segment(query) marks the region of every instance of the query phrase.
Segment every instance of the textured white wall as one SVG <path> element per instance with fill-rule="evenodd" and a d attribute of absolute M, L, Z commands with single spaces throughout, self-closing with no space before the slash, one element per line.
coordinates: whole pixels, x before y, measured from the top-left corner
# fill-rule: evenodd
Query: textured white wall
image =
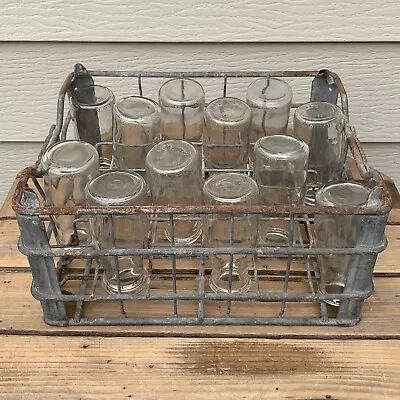
<path fill-rule="evenodd" d="M 294 1 L 250 0 L 232 1 L 222 0 L 204 1 L 186 0 L 145 2 L 136 0 L 96 0 L 88 2 L 52 0 L 25 0 L 21 2 L 0 0 L 0 154 L 4 167 L 0 172 L 0 203 L 4 197 L 16 173 L 22 168 L 35 160 L 42 141 L 55 118 L 57 93 L 62 81 L 75 62 L 81 62 L 91 69 L 179 70 L 201 69 L 218 70 L 318 69 L 324 67 L 334 70 L 343 78 L 350 100 L 351 121 L 365 145 L 371 164 L 391 176 L 400 184 L 399 154 L 400 150 L 399 114 L 400 94 L 400 23 L 400 3 L 396 0 L 377 2 L 371 0 L 326 2 L 311 0 Z M 109 83 L 118 95 L 135 92 L 136 88 L 119 80 Z M 155 95 L 157 83 L 145 83 L 144 89 Z M 294 91 L 307 97 L 306 85 L 300 84 Z M 243 92 L 243 84 L 231 86 L 235 96 Z M 209 84 L 206 90 L 211 97 L 220 93 Z"/>
<path fill-rule="evenodd" d="M 180 70 L 208 69 L 213 70 L 318 69 L 324 67 L 334 70 L 341 75 L 349 95 L 352 124 L 356 126 L 362 140 L 372 142 L 400 141 L 399 123 L 400 85 L 400 44 L 204 44 L 122 44 L 88 43 L 0 43 L 0 141 L 41 141 L 55 119 L 55 110 L 57 93 L 67 73 L 71 71 L 75 62 L 79 61 L 91 69 Z M 126 80 L 107 81 L 118 94 L 136 91 L 134 80 L 131 84 Z M 303 85 L 295 92 L 304 94 L 302 99 L 306 100 L 309 92 L 308 86 Z M 156 95 L 157 86 L 144 82 L 144 89 Z M 220 94 L 220 89 L 208 86 L 208 94 Z"/>
<path fill-rule="evenodd" d="M 235 0 L 231 1 L 223 0 L 155 0 L 151 1 L 127 0 L 93 0 L 89 1 L 71 0 L 42 0 L 6 1 L 2 0 L 2 22 L 0 26 L 0 40 L 55 41 L 105 41 L 116 42 L 217 41 L 275 42 L 386 41 L 398 40 L 400 33 L 400 25 L 398 21 L 400 13 L 400 3 L 396 0 L 377 1 L 373 0 L 346 0 L 331 1 L 309 0 Z"/>

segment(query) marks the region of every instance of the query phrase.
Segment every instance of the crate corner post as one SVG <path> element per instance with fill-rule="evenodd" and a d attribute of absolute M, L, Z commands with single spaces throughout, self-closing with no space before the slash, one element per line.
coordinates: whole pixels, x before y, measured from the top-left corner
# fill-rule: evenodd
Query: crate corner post
<path fill-rule="evenodd" d="M 20 231 L 19 250 L 26 255 L 31 269 L 33 280 L 31 290 L 34 297 L 40 301 L 43 311 L 44 319 L 48 324 L 62 326 L 68 325 L 68 320 L 64 305 L 62 301 L 53 299 L 54 297 L 62 295 L 58 280 L 55 264 L 52 256 L 33 255 L 32 251 L 39 249 L 42 251 L 51 251 L 51 249 L 44 224 L 38 215 L 31 215 L 17 211 L 16 215 Z M 24 194 L 29 193 L 25 198 L 35 196 L 35 194 L 26 190 Z"/>

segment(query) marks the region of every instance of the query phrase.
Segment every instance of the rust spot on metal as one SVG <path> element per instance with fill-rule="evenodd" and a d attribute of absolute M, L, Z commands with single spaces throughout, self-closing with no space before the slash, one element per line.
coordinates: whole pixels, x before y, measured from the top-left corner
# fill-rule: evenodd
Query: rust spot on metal
<path fill-rule="evenodd" d="M 41 206 L 35 207 L 25 206 L 21 204 L 22 195 L 25 190 L 30 190 L 28 184 L 29 179 L 35 177 L 41 177 L 35 168 L 27 167 L 19 174 L 16 188 L 12 202 L 12 208 L 16 213 L 38 215 L 53 215 L 102 214 L 125 215 L 152 214 L 211 214 L 215 213 L 236 214 L 245 214 L 249 213 L 260 214 L 291 215 L 289 214 L 320 214 L 324 213 L 333 214 L 354 214 L 377 215 L 387 214 L 391 208 L 391 201 L 389 193 L 385 187 L 383 179 L 380 174 L 375 174 L 378 181 L 378 186 L 383 188 L 379 206 L 373 207 L 334 207 L 282 205 L 202 205 L 176 206 L 172 205 L 156 206 L 115 206 L 111 207 L 101 206 L 92 207 L 86 206 L 75 206 L 61 207 Z"/>
<path fill-rule="evenodd" d="M 23 210 L 24 208 L 20 205 L 22 197 L 24 191 L 29 189 L 28 184 L 29 177 L 30 178 L 34 176 L 34 168 L 32 167 L 28 167 L 24 169 L 17 175 L 17 183 L 15 191 L 12 198 L 12 207 L 15 212 L 18 212 Z"/>

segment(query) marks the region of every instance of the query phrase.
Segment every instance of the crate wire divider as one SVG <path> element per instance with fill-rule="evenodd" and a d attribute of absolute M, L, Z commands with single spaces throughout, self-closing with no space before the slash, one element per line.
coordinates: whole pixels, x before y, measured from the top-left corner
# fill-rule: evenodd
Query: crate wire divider
<path fill-rule="evenodd" d="M 362 178 L 373 189 L 367 207 L 258 206 L 156 206 L 106 207 L 45 207 L 45 195 L 42 187 L 40 163 L 44 151 L 53 143 L 66 139 L 67 128 L 71 118 L 69 112 L 64 120 L 65 94 L 77 75 L 70 72 L 61 88 L 58 99 L 56 124 L 51 127 L 35 166 L 26 168 L 20 173 L 13 203 L 21 233 L 18 249 L 28 257 L 33 277 L 31 293 L 41 304 L 45 320 L 48 324 L 60 326 L 75 325 L 131 325 L 138 324 L 167 325 L 331 325 L 350 326 L 360 322 L 362 303 L 373 291 L 364 289 L 371 280 L 377 256 L 386 246 L 384 231 L 390 209 L 390 199 L 380 174 L 368 166 L 355 131 L 348 123 L 348 101 L 345 89 L 338 75 L 327 70 L 319 71 L 186 72 L 88 71 L 91 77 L 123 77 L 136 78 L 140 95 L 144 95 L 142 83 L 143 79 L 180 77 L 201 78 L 218 78 L 222 80 L 222 96 L 226 96 L 228 84 L 237 78 L 276 77 L 308 77 L 325 76 L 327 81 L 336 83 L 342 108 L 347 120 L 345 132 L 348 146 Z M 154 220 L 169 221 L 170 234 L 173 238 L 173 218 L 180 214 L 225 214 L 230 216 L 230 246 L 226 248 L 204 248 L 199 243 L 179 247 L 172 244 L 139 249 L 116 249 L 96 250 L 90 246 L 75 244 L 64 246 L 54 244 L 55 229 L 51 216 L 56 215 L 77 215 L 76 224 L 87 216 L 106 215 L 112 220 L 113 216 L 138 214 L 144 213 Z M 290 220 L 289 247 L 234 248 L 234 215 L 249 214 L 270 214 Z M 135 294 L 108 294 L 98 287 L 101 274 L 99 256 L 112 256 L 118 272 L 118 256 L 142 255 L 147 259 L 151 278 L 147 292 Z M 209 254 L 229 254 L 232 261 L 234 255 L 253 255 L 252 288 L 248 293 L 215 293 L 207 288 L 207 272 L 204 267 L 204 260 Z M 318 213 L 337 214 L 363 214 L 363 222 L 355 248 L 316 248 L 312 230 L 313 214 Z M 321 254 L 351 254 L 346 286 L 342 294 L 322 294 L 317 290 L 318 268 L 314 257 Z M 308 305 L 307 311 L 310 315 L 287 313 L 287 303 Z M 151 302 L 162 310 L 172 307 L 172 311 L 159 315 L 147 314 L 147 307 Z M 265 263 L 281 260 L 279 270 L 261 269 L 260 260 Z M 192 292 L 180 291 L 177 285 L 179 281 L 194 284 Z M 171 283 L 168 290 L 153 290 L 154 281 Z M 298 279 L 306 284 L 301 290 L 290 290 L 290 283 Z M 118 305 L 111 315 L 101 313 L 106 303 Z M 190 270 L 176 266 L 180 261 L 196 263 L 197 267 Z M 305 261 L 303 271 L 293 271 L 293 263 L 296 259 Z M 323 300 L 340 299 L 340 307 L 332 309 Z M 97 308 L 95 315 L 85 315 L 84 309 L 90 305 Z M 240 316 L 234 311 L 238 304 L 247 305 Z M 153 265 L 165 258 L 169 263 L 158 269 Z M 69 282 L 78 283 L 73 293 L 66 289 Z M 191 303 L 190 311 L 180 311 L 185 302 Z M 72 268 L 73 262 L 84 260 L 78 268 Z M 346 178 L 352 179 L 351 170 L 346 168 Z M 223 311 L 214 312 L 217 305 L 223 305 Z M 273 312 L 267 307 L 271 304 L 278 304 Z M 281 289 L 269 290 L 269 285 L 277 288 L 279 283 Z M 232 280 L 232 263 L 228 279 Z M 135 306 L 127 311 L 130 301 Z M 203 169 L 203 174 L 214 171 Z M 252 173 L 249 169 L 241 172 Z M 294 102 L 293 108 L 300 106 Z"/>

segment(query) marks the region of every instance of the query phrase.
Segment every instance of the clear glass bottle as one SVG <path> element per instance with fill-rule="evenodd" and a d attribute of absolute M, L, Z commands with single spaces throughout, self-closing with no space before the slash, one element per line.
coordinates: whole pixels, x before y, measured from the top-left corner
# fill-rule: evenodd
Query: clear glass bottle
<path fill-rule="evenodd" d="M 201 85 L 196 80 L 179 78 L 169 80 L 162 85 L 159 92 L 159 102 L 161 109 L 161 130 L 163 139 L 179 139 L 191 142 L 201 142 L 202 138 L 205 101 L 204 91 Z"/>
<path fill-rule="evenodd" d="M 360 233 L 363 215 L 315 214 L 314 224 L 315 240 L 316 247 L 321 248 L 351 248 L 355 247 L 359 233 Z M 342 206 L 366 206 L 371 190 L 360 183 L 348 181 L 329 184 L 319 189 L 316 194 L 316 205 L 321 206 L 337 207 Z M 342 293 L 346 283 L 348 266 L 354 256 L 350 255 L 318 255 L 317 259 L 320 275 L 319 288 L 321 292 L 331 294 Z M 336 306 L 340 306 L 340 301 L 336 299 L 325 301 L 329 304 Z"/>
<path fill-rule="evenodd" d="M 205 161 L 206 168 L 225 168 L 242 169 L 246 167 L 248 155 L 249 137 L 249 132 L 251 113 L 249 106 L 241 100 L 230 97 L 216 99 L 206 107 L 205 116 L 205 121 L 203 137 L 203 149 Z"/>
<path fill-rule="evenodd" d="M 278 134 L 285 134 L 287 129 L 288 122 L 293 94 L 290 85 L 283 80 L 276 78 L 264 77 L 256 80 L 250 84 L 247 90 L 247 103 L 250 107 L 252 112 L 250 135 L 250 143 L 249 154 L 250 162 L 254 163 L 254 155 L 253 148 L 256 141 L 261 137 Z"/>
<path fill-rule="evenodd" d="M 114 249 L 139 249 L 146 248 L 149 229 L 149 222 L 147 216 L 143 214 L 131 215 L 102 215 L 90 216 L 91 235 L 94 246 L 101 250 Z M 144 180 L 139 174 L 119 171 L 110 171 L 98 176 L 89 183 L 86 190 L 87 204 L 94 206 L 123 206 L 148 205 L 147 187 Z M 103 279 L 103 288 L 110 293 L 119 293 L 139 292 L 148 286 L 148 272 L 144 265 L 142 256 L 104 256 L 99 258 L 100 263 L 104 270 Z"/>
<path fill-rule="evenodd" d="M 282 135 L 274 135 L 260 138 L 256 143 L 254 147 L 255 158 L 254 173 L 254 177 L 259 187 L 261 203 L 267 205 L 300 205 L 304 203 L 305 187 L 309 150 L 307 144 L 302 141 L 290 136 Z M 263 245 L 288 245 L 289 241 L 289 221 L 282 217 L 264 215 L 260 217 L 259 226 L 259 242 Z"/>
<path fill-rule="evenodd" d="M 247 248 L 255 246 L 257 237 L 257 215 L 253 214 L 246 215 L 234 214 L 232 224 L 233 233 L 231 230 L 231 214 L 210 214 L 203 216 L 203 246 L 212 248 L 241 247 Z M 257 204 L 259 200 L 259 193 L 256 182 L 247 175 L 238 173 L 222 173 L 211 176 L 205 183 L 203 189 L 204 203 L 209 205 L 246 204 Z M 205 264 L 211 268 L 210 287 L 215 292 L 247 292 L 251 284 L 250 276 L 248 272 L 252 265 L 252 255 L 238 255 L 217 254 L 206 257 Z"/>
<path fill-rule="evenodd" d="M 91 144 L 84 142 L 72 140 L 56 143 L 47 150 L 43 158 L 42 163 L 44 170 L 44 187 L 47 205 L 58 207 L 79 206 L 85 204 L 85 187 L 88 182 L 99 174 L 99 159 L 97 151 Z M 74 215 L 58 215 L 53 217 L 56 227 L 58 243 L 65 245 L 67 244 L 76 243 L 78 238 L 74 238 Z M 88 229 L 84 222 L 79 224 L 78 239 L 83 239 L 88 237 Z"/>
<path fill-rule="evenodd" d="M 145 169 L 145 158 L 149 150 L 157 143 L 161 140 L 160 126 L 161 116 L 160 106 L 150 99 L 138 96 L 129 96 L 118 100 L 115 105 L 114 109 L 115 127 L 114 137 L 117 163 L 121 169 Z"/>
<path fill-rule="evenodd" d="M 345 120 L 341 109 L 336 105 L 326 102 L 310 102 L 299 107 L 295 110 L 294 119 L 294 136 L 306 142 L 309 146 L 309 154 L 308 175 L 307 179 L 308 185 L 318 187 L 331 181 L 340 179 L 345 159 L 344 151 L 345 145 L 344 124 Z"/>
<path fill-rule="evenodd" d="M 198 205 L 202 203 L 202 179 L 200 162 L 200 158 L 194 146 L 185 141 L 179 140 L 169 140 L 158 143 L 150 150 L 146 158 L 146 173 L 152 196 L 154 205 Z M 168 221 L 165 224 L 165 236 L 171 242 L 182 245 L 194 243 L 201 236 L 201 224 L 198 216 L 190 214 L 176 215 L 173 222 L 173 238 Z"/>
<path fill-rule="evenodd" d="M 115 101 L 114 95 L 110 89 L 106 87 L 98 85 L 95 85 L 83 88 L 77 88 L 70 99 L 70 109 L 76 138 L 89 143 L 96 147 L 96 144 L 103 142 L 110 142 L 106 144 L 97 147 L 100 157 L 101 164 L 111 165 L 113 150 L 112 140 L 113 142 L 113 109 Z"/>

